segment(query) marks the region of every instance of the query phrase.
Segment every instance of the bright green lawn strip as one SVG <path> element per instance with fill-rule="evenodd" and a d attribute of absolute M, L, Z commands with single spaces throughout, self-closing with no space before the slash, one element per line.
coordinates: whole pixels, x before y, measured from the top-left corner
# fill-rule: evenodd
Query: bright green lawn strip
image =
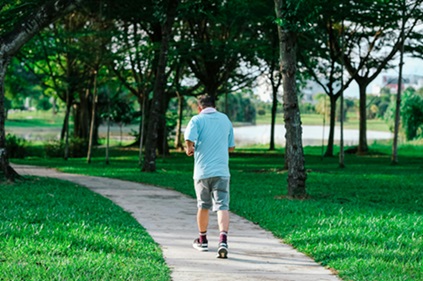
<path fill-rule="evenodd" d="M 61 113 L 53 115 L 51 111 L 23 111 L 19 112 L 9 113 L 5 123 L 7 130 L 13 132 L 20 132 L 19 128 L 34 128 L 39 130 L 43 128 L 61 129 L 63 122 L 63 114 Z M 329 129 L 329 119 L 323 120 L 323 115 L 317 114 L 301 114 L 301 120 L 303 125 L 314 126 L 323 126 L 323 124 Z M 389 128 L 385 121 L 380 119 L 371 119 L 367 121 L 367 128 L 368 130 L 389 132 Z M 359 122 L 358 118 L 355 114 L 349 113 L 347 119 L 344 124 L 344 129 L 359 129 Z M 263 116 L 257 115 L 256 124 L 259 125 L 267 125 L 271 123 L 271 115 L 268 114 Z M 284 124 L 283 117 L 283 113 L 278 113 L 276 119 L 276 124 Z M 185 127 L 190 118 L 188 117 L 184 117 L 184 123 Z M 337 121 L 336 126 L 341 125 Z M 243 124 L 247 126 L 251 124 Z"/>
<path fill-rule="evenodd" d="M 390 156 L 379 153 L 391 151 L 389 146 L 376 145 L 373 155 L 362 157 L 346 155 L 346 169 L 338 169 L 338 158 L 326 158 L 322 161 L 319 155 L 321 151 L 319 147 L 306 147 L 306 166 L 308 173 L 307 187 L 310 199 L 301 201 L 285 199 L 286 189 L 286 172 L 280 169 L 283 165 L 283 156 L 279 153 L 263 154 L 265 149 L 246 150 L 242 153 L 233 154 L 230 163 L 232 176 L 231 185 L 231 205 L 233 211 L 267 229 L 323 264 L 338 270 L 341 277 L 350 280 L 423 280 L 423 243 L 422 239 L 423 227 L 421 216 L 423 209 L 423 195 L 421 191 L 422 173 L 422 147 L 414 147 L 413 153 L 409 152 L 409 146 L 400 146 L 400 166 L 390 166 Z M 24 161 L 29 164 L 39 164 L 55 166 L 65 171 L 93 175 L 114 177 L 134 181 L 139 181 L 173 188 L 194 197 L 192 185 L 192 158 L 188 158 L 181 153 L 173 153 L 171 157 L 157 160 L 158 173 L 140 173 L 137 164 L 137 152 L 127 151 L 114 151 L 113 157 L 120 154 L 119 161 L 114 158 L 109 166 L 105 165 L 102 157 L 96 158 L 91 165 L 85 164 L 84 159 L 71 159 L 71 161 L 38 159 L 34 161 Z"/>
<path fill-rule="evenodd" d="M 61 128 L 61 124 L 54 122 L 54 120 L 34 119 L 9 119 L 6 123 L 6 128 L 16 127 L 21 128 L 25 128 L 44 127 L 48 127 Z"/>
<path fill-rule="evenodd" d="M 327 118 L 323 121 L 323 115 L 317 114 L 301 114 L 301 121 L 303 125 L 312 126 L 325 126 L 328 130 L 329 126 L 329 119 Z M 389 132 L 389 127 L 385 121 L 381 119 L 368 119 L 367 122 L 367 130 Z M 344 129 L 354 129 L 358 130 L 359 126 L 359 121 L 358 117 L 353 114 L 349 113 L 348 118 L 344 123 Z M 256 123 L 258 125 L 266 125 L 271 123 L 271 118 L 270 113 L 269 115 L 257 116 Z M 279 113 L 276 119 L 276 124 L 284 124 L 283 118 L 283 114 Z M 339 127 L 341 123 L 336 122 L 335 126 Z"/>
<path fill-rule="evenodd" d="M 16 111 L 14 112 L 9 112 L 8 117 L 5 123 L 6 127 L 19 127 L 23 128 L 44 127 L 57 127 L 61 128 L 63 121 L 64 114 L 60 113 L 53 115 L 52 111 Z"/>
<path fill-rule="evenodd" d="M 28 180 L 14 184 L 0 185 L 0 204 L 4 210 L 0 213 L 0 264 L 1 280 L 159 280 L 170 280 L 170 273 L 164 261 L 159 247 L 133 217 L 107 199 L 75 184 L 44 178 L 29 178 Z"/>

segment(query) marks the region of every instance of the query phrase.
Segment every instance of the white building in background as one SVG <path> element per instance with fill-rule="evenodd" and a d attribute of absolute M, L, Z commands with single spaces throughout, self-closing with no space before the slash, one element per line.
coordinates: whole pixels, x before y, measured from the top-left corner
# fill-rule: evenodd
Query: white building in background
<path fill-rule="evenodd" d="M 388 88 L 391 94 L 396 94 L 398 89 L 398 75 L 382 75 L 378 78 L 368 87 L 368 94 L 380 94 L 383 88 Z M 313 102 L 313 97 L 317 94 L 321 93 L 325 93 L 323 88 L 319 84 L 312 80 L 310 80 L 302 90 L 303 100 L 309 102 Z M 423 75 L 408 74 L 404 74 L 402 82 L 402 91 L 410 87 L 417 90 L 423 88 Z M 354 97 L 358 98 L 358 88 L 354 80 L 345 92 L 345 96 L 350 97 Z M 335 86 L 335 91 L 339 90 L 339 86 Z M 326 81 L 323 82 L 327 83 Z"/>
<path fill-rule="evenodd" d="M 379 94 L 380 94 L 383 88 L 385 88 L 389 89 L 391 94 L 393 94 L 397 93 L 398 89 L 398 76 L 388 75 L 383 75 L 382 78 L 381 84 L 376 84 L 373 88 L 373 92 Z M 417 90 L 418 89 L 423 88 L 423 76 L 417 75 L 403 75 L 401 89 L 404 90 L 411 87 L 412 88 Z"/>
<path fill-rule="evenodd" d="M 417 89 L 423 88 L 423 60 L 404 56 L 403 77 L 403 89 L 410 87 Z M 382 88 L 389 84 L 389 88 L 392 94 L 396 94 L 398 81 L 398 69 L 390 69 L 384 72 L 383 72 L 368 86 L 367 91 L 368 94 L 380 94 Z M 255 94 L 262 100 L 268 102 L 272 101 L 272 95 L 269 83 L 265 74 L 262 74 L 257 80 L 257 87 L 253 89 Z M 315 94 L 324 93 L 323 88 L 311 78 L 301 92 L 303 100 L 309 102 L 313 102 Z M 344 96 L 348 98 L 359 98 L 359 89 L 357 84 L 354 80 L 345 91 Z M 282 89 L 280 89 L 280 93 L 278 95 L 278 99 L 282 102 Z M 398 65 L 398 61 L 392 61 L 393 65 Z M 349 75 L 345 72 L 346 77 Z"/>

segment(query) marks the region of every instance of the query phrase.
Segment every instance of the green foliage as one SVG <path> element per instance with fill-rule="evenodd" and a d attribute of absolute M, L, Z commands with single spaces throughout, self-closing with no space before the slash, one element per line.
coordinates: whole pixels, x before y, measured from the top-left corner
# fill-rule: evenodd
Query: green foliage
<path fill-rule="evenodd" d="M 402 97 L 401 110 L 401 117 L 403 124 L 403 126 L 407 140 L 411 140 L 423 136 L 423 95 L 419 95 L 410 91 L 406 91 Z"/>
<path fill-rule="evenodd" d="M 166 122 L 166 131 L 169 136 L 173 130 L 176 128 L 178 115 L 177 114 L 176 112 L 168 111 L 166 114 L 165 118 Z"/>
<path fill-rule="evenodd" d="M 108 111 L 107 106 L 111 107 L 110 108 L 110 114 L 106 113 L 102 114 L 103 120 L 106 120 L 109 115 L 111 121 L 121 125 L 128 125 L 133 121 L 135 116 L 142 115 L 134 110 L 132 102 L 129 101 L 117 94 L 108 104 L 105 100 L 102 104 L 103 106 L 103 111 Z"/>
<path fill-rule="evenodd" d="M 256 117 L 256 108 L 254 99 L 251 91 L 244 91 L 242 92 L 238 92 L 227 96 L 227 99 L 223 97 L 216 102 L 216 106 L 220 111 L 226 111 L 227 107 L 229 112 L 225 112 L 231 120 L 231 121 L 236 122 L 240 122 L 255 123 Z M 228 104 L 226 107 L 226 100 Z"/>
<path fill-rule="evenodd" d="M 280 18 L 276 19 L 276 24 L 278 24 L 283 30 L 287 30 L 291 32 L 299 33 L 307 31 L 312 29 L 317 17 L 320 15 L 322 7 L 321 4 L 322 1 L 291 0 L 282 1 L 278 0 L 281 14 Z M 283 2 L 284 5 L 280 4 Z"/>
<path fill-rule="evenodd" d="M 266 114 L 266 110 L 262 108 L 260 108 L 257 110 L 257 114 L 261 116 L 267 115 Z"/>
<path fill-rule="evenodd" d="M 37 7 L 40 3 L 45 2 L 45 0 L 2 0 L 0 4 L 0 36 L 10 31 L 15 25 L 19 20 L 19 19 L 27 17 L 29 13 L 33 11 L 33 9 Z"/>
<path fill-rule="evenodd" d="M 88 149 L 88 145 L 87 141 L 79 138 L 78 138 L 73 137 L 69 139 L 69 156 L 72 157 L 82 157 L 86 156 L 86 153 Z M 45 157 L 64 157 L 65 143 L 66 142 L 55 139 L 49 141 L 44 145 Z"/>
<path fill-rule="evenodd" d="M 46 111 L 51 109 L 52 107 L 52 103 L 50 102 L 50 98 L 44 95 L 42 95 L 37 101 L 35 106 L 37 110 L 42 110 Z"/>
<path fill-rule="evenodd" d="M 379 95 L 369 96 L 369 102 L 367 117 L 370 119 L 378 118 L 382 118 L 384 117 L 387 110 L 392 99 L 392 95 L 388 93 L 387 95 L 386 93 Z"/>
<path fill-rule="evenodd" d="M 316 94 L 313 98 L 315 101 L 315 109 L 316 113 L 323 115 L 325 115 L 326 118 L 328 118 L 330 111 L 330 104 L 329 97 L 327 97 L 327 95 L 323 93 L 318 93 L 320 94 Z"/>
<path fill-rule="evenodd" d="M 195 76 L 194 83 L 198 83 L 197 87 L 193 87 L 197 93 L 205 93 L 215 96 L 223 95 L 229 92 L 233 88 L 247 88 L 255 78 L 250 69 L 257 64 L 256 48 L 257 40 L 257 21 L 262 20 L 262 13 L 271 14 L 272 10 L 262 8 L 262 1 L 248 0 L 220 1 L 198 0 L 184 2 L 180 7 L 180 12 L 183 24 L 178 32 L 186 39 L 177 42 L 178 57 L 189 67 L 186 76 L 191 77 Z"/>
<path fill-rule="evenodd" d="M 305 102 L 301 102 L 299 108 L 300 106 L 300 110 L 301 114 L 311 114 L 316 113 L 315 105 L 313 103 Z"/>
<path fill-rule="evenodd" d="M 25 109 L 26 104 L 25 103 L 26 99 L 35 102 L 35 104 L 40 102 L 46 96 L 43 96 L 41 87 L 39 85 L 39 81 L 36 76 L 23 66 L 21 64 L 17 59 L 13 59 L 10 66 L 9 70 L 6 74 L 5 85 L 5 96 L 10 102 L 10 107 L 7 109 Z"/>
<path fill-rule="evenodd" d="M 5 281 L 21 280 L 127 280 L 170 281 L 170 272 L 165 263 L 160 248 L 132 216 L 105 198 L 73 183 L 45 178 L 29 178 L 24 181 L 13 184 L 0 184 L 0 204 L 4 210 L 0 213 L 0 265 L 1 279 Z"/>
<path fill-rule="evenodd" d="M 27 143 L 25 139 L 23 139 L 11 134 L 7 134 L 6 137 L 6 149 L 9 157 L 12 158 L 23 158 L 28 155 L 27 154 L 27 147 L 26 149 Z"/>
<path fill-rule="evenodd" d="M 401 126 L 403 130 L 407 140 L 412 140 L 419 137 L 423 136 L 423 94 L 412 89 L 407 89 L 403 94 L 401 100 L 400 117 L 401 115 Z M 391 103 L 386 111 L 384 118 L 388 124 L 391 131 L 393 132 L 394 128 L 394 124 L 396 107 L 396 99 L 392 99 Z"/>
<path fill-rule="evenodd" d="M 396 103 L 393 101 L 391 101 L 385 113 L 383 118 L 387 124 L 390 131 L 393 132 L 394 130 L 395 115 L 396 107 Z"/>

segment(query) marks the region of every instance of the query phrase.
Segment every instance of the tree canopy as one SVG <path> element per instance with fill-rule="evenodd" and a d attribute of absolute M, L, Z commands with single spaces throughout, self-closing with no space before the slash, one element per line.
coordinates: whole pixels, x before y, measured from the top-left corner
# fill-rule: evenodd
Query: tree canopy
<path fill-rule="evenodd" d="M 120 112 L 118 108 L 111 109 L 112 104 L 124 109 L 121 101 L 111 102 L 112 97 L 117 97 L 128 103 L 138 103 L 139 110 L 132 115 L 140 120 L 138 136 L 140 151 L 145 150 L 145 157 L 139 160 L 145 171 L 154 171 L 156 153 L 168 153 L 169 105 L 174 98 L 183 106 L 185 98 L 207 93 L 220 98 L 219 104 L 230 117 L 249 116 L 249 120 L 253 120 L 250 102 L 243 99 L 254 87 L 258 77 L 263 75 L 271 80 L 273 95 L 273 121 L 277 111 L 277 98 L 279 86 L 283 87 L 283 108 L 285 124 L 293 134 L 286 153 L 287 167 L 295 167 L 290 157 L 296 153 L 296 170 L 304 174 L 300 178 L 305 182 L 304 166 L 301 162 L 301 126 L 300 103 L 301 81 L 312 78 L 323 87 L 331 102 L 331 136 L 335 125 L 336 105 L 341 94 L 352 82 L 358 83 L 360 90 L 360 136 L 359 153 L 367 150 L 366 125 L 368 102 L 366 97 L 368 85 L 384 70 L 394 67 L 393 63 L 403 42 L 405 53 L 422 58 L 421 22 L 422 16 L 422 0 L 369 1 L 299 1 L 277 0 L 274 4 L 264 0 L 196 1 L 163 0 L 159 1 L 140 1 L 22 0 L 4 0 L 0 6 L 0 115 L 5 116 L 5 88 L 9 97 L 19 97 L 18 88 L 23 87 L 34 95 L 44 94 L 62 103 L 66 109 L 61 138 L 67 142 L 70 136 L 81 138 L 85 143 L 96 143 L 97 130 L 104 116 L 111 116 L 111 112 Z M 0 150 L 5 151 L 4 117 L 0 123 Z M 3 153 L 2 171 L 8 176 L 7 154 Z M 326 155 L 333 155 L 333 137 L 330 137 Z M 399 34 L 403 22 L 405 41 Z M 228 104 L 232 101 L 238 107 L 231 110 Z M 69 124 L 71 118 L 75 124 L 71 133 Z"/>

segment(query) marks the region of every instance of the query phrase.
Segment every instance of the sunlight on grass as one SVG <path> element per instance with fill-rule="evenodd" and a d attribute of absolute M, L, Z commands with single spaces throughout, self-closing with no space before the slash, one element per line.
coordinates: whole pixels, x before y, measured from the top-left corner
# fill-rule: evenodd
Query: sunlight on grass
<path fill-rule="evenodd" d="M 345 169 L 339 169 L 338 159 L 339 147 L 334 148 L 335 158 L 322 158 L 325 146 L 308 146 L 304 148 L 306 158 L 308 200 L 286 200 L 286 172 L 284 168 L 283 146 L 269 152 L 267 144 L 238 150 L 230 156 L 232 211 L 267 229 L 324 265 L 332 268 L 347 280 L 423 280 L 423 249 L 422 234 L 423 193 L 421 189 L 423 162 L 423 144 L 421 140 L 405 143 L 401 140 L 398 148 L 399 164 L 391 166 L 392 140 L 375 141 L 370 144 L 371 152 L 365 156 L 345 154 Z M 44 179 L 46 186 L 36 181 L 32 188 L 23 183 L 22 194 L 18 192 L 2 192 L 0 196 L 4 206 L 13 206 L 2 214 L 0 233 L 10 235 L 2 243 L 8 250 L 0 252 L 0 271 L 9 270 L 6 280 L 25 279 L 35 275 L 40 281 L 50 276 L 45 272 L 59 272 L 71 280 L 83 271 L 109 279 L 118 273 L 106 269 L 122 262 L 128 263 L 128 273 L 137 264 L 145 266 L 146 280 L 168 280 L 168 268 L 161 277 L 156 271 L 165 267 L 150 240 L 134 239 L 132 235 L 149 237 L 135 222 L 124 224 L 133 226 L 121 230 L 120 223 L 101 217 L 115 207 L 108 201 L 109 207 L 98 208 L 92 218 L 89 211 L 81 212 L 89 217 L 82 218 L 72 208 L 84 208 L 88 205 L 105 204 L 102 198 L 85 195 L 91 203 L 71 201 L 64 212 L 50 201 L 65 202 L 73 197 L 72 192 L 68 199 L 56 200 L 58 196 L 66 196 L 53 188 L 55 183 Z M 54 167 L 66 172 L 116 178 L 171 188 L 194 197 L 192 178 L 193 160 L 182 153 L 173 152 L 169 157 L 157 157 L 157 173 L 142 173 L 138 164 L 138 147 L 113 147 L 110 151 L 110 165 L 105 163 L 104 139 L 101 146 L 95 149 L 91 164 L 87 164 L 85 158 L 73 158 L 69 159 L 29 157 L 25 159 L 11 159 L 15 163 Z M 141 242 L 152 249 L 148 251 L 157 263 L 149 263 L 150 257 L 139 256 L 130 261 L 124 249 L 129 245 L 141 251 Z M 304 125 L 322 125 L 322 115 L 302 115 Z M 367 120 L 368 130 L 387 131 L 387 125 L 381 120 Z M 23 121 L 30 126 L 49 126 L 34 116 Z M 344 128 L 358 129 L 358 119 L 351 114 Z M 270 115 L 259 117 L 257 124 L 270 124 Z M 110 144 L 119 145 L 121 141 L 115 139 Z M 35 203 L 31 200 L 41 200 L 47 204 Z M 278 115 L 278 123 L 283 122 L 282 115 Z M 12 186 L 0 186 L 9 190 Z M 10 196 L 19 196 L 12 200 Z"/>
<path fill-rule="evenodd" d="M 42 178 L 33 178 L 16 184 L 0 184 L 0 203 L 4 209 L 0 216 L 0 264 L 1 280 L 143 280 L 170 280 L 170 274 L 158 246 L 134 218 L 110 201 L 84 188 L 71 183 Z"/>
<path fill-rule="evenodd" d="M 423 252 L 418 249 L 423 249 L 423 222 L 421 216 L 423 212 L 423 194 L 421 190 L 423 160 L 423 147 L 406 143 L 399 147 L 399 165 L 390 165 L 391 144 L 375 143 L 371 148 L 371 152 L 368 156 L 345 155 L 345 169 L 338 168 L 338 158 L 321 158 L 321 147 L 305 147 L 306 167 L 308 172 L 307 187 L 310 198 L 302 201 L 286 199 L 286 173 L 283 169 L 284 162 L 283 149 L 268 153 L 266 148 L 260 147 L 239 150 L 231 155 L 231 203 L 232 211 L 265 228 L 322 264 L 336 270 L 343 279 L 350 280 L 423 280 Z M 138 164 L 138 150 L 113 149 L 110 166 L 104 163 L 103 153 L 99 148 L 92 164 L 86 164 L 84 159 L 71 159 L 67 162 L 60 159 L 31 159 L 15 161 L 21 163 L 56 167 L 63 171 L 90 175 L 111 177 L 169 187 L 194 197 L 192 178 L 193 159 L 187 157 L 182 153 L 173 152 L 169 157 L 157 159 L 157 173 L 141 173 Z"/>

